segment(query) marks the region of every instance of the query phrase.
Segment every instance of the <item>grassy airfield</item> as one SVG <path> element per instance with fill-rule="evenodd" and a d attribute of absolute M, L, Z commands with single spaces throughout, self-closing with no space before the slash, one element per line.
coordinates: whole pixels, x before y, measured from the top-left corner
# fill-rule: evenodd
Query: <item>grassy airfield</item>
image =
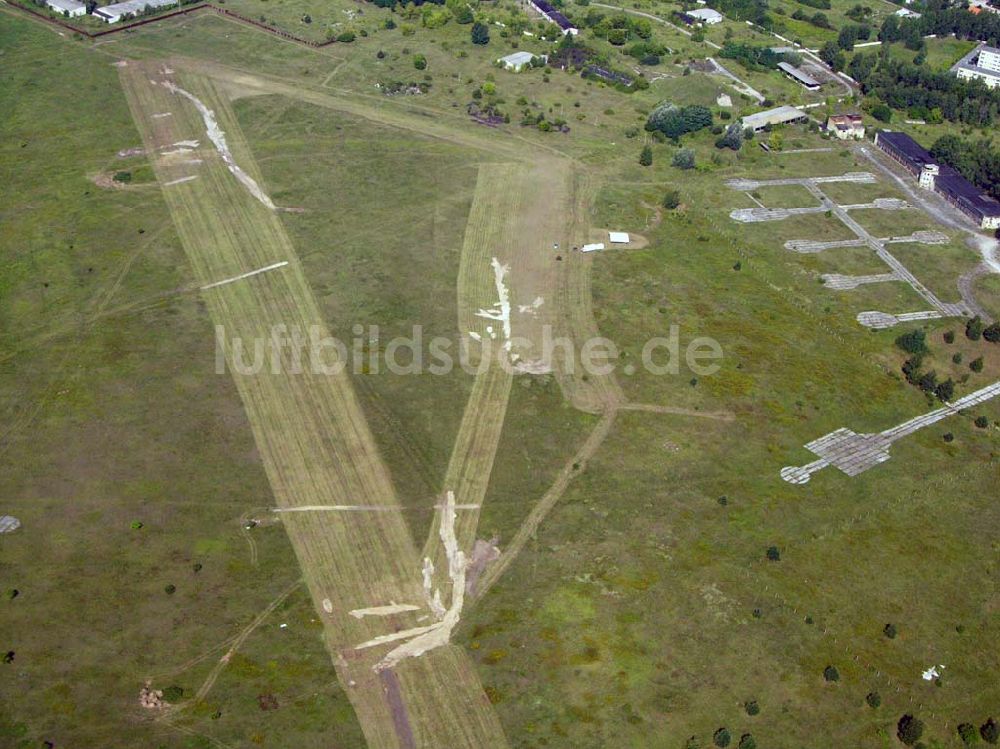
<path fill-rule="evenodd" d="M 1 100 L 3 160 L 17 166 L 0 187 L 5 225 L 0 247 L 9 270 L 0 281 L 0 511 L 21 517 L 23 529 L 0 539 L 0 587 L 20 592 L 2 603 L 8 676 L 0 684 L 0 744 L 15 746 L 330 746 L 399 745 L 399 732 L 362 660 L 345 667 L 336 657 L 383 628 L 343 614 L 376 598 L 419 597 L 419 549 L 438 555 L 436 505 L 448 487 L 481 499 L 480 517 L 459 534 L 463 544 L 497 535 L 499 548 L 516 550 L 465 605 L 451 644 L 400 667 L 401 687 L 417 724 L 437 731 L 479 725 L 476 745 L 684 747 L 692 735 L 705 747 L 720 726 L 765 746 L 892 746 L 899 715 L 918 714 L 930 746 L 958 746 L 957 723 L 985 721 L 998 702 L 994 541 L 997 401 L 894 444 L 890 461 L 854 479 L 828 467 L 804 487 L 781 482 L 779 469 L 811 459 L 801 445 L 839 427 L 876 432 L 934 407 L 902 379 L 895 331 L 867 332 L 853 321 L 857 311 L 912 303 L 904 285 L 835 293 L 817 282 L 819 272 L 878 272 L 861 253 L 803 257 L 781 248 L 787 238 L 843 238 L 823 216 L 744 228 L 728 212 L 754 203 L 723 185 L 731 177 L 817 176 L 871 168 L 841 145 L 823 153 L 716 152 L 707 133 L 690 139 L 701 166 L 687 173 L 669 166 L 674 146 L 655 143 L 652 167 L 637 165 L 640 142 L 626 134 L 660 98 L 712 105 L 726 84 L 704 75 L 676 75 L 630 97 L 554 70 L 551 85 L 491 69 L 499 44 L 465 58 L 385 30 L 347 49 L 306 50 L 209 15 L 155 25 L 89 49 L 3 11 Z M 551 293 L 547 319 L 579 339 L 594 330 L 619 344 L 621 365 L 638 361 L 643 342 L 678 324 L 682 348 L 695 336 L 713 336 L 726 352 L 717 375 L 570 377 L 565 372 L 404 377 L 370 372 L 317 382 L 215 375 L 213 325 L 222 320 L 248 334 L 275 318 L 315 321 L 346 339 L 355 323 L 383 325 L 385 339 L 417 322 L 438 333 L 484 332 L 475 311 L 494 303 L 492 256 L 508 260 L 519 303 Z M 218 115 L 237 161 L 285 212 L 270 211 L 250 196 L 206 147 L 197 180 L 171 185 L 177 165 L 116 152 L 173 143 L 201 126 L 198 113 L 149 83 L 165 65 Z M 460 106 L 490 74 L 505 98 L 575 113 L 567 136 L 509 125 L 494 131 L 471 123 Z M 926 323 L 934 364 L 942 374 L 970 375 L 959 395 L 998 379 L 997 347 L 962 339 L 959 321 Z M 918 246 L 898 256 L 942 297 L 977 258 L 948 230 L 947 248 Z M 376 90 L 379 47 L 399 55 L 393 76 L 411 64 L 402 46 L 427 54 L 435 83 L 424 97 L 385 97 Z M 270 513 L 293 496 L 330 504 L 396 503 L 376 524 Z M 550 246 L 579 244 L 600 227 L 641 233 L 647 246 L 555 261 Z M 158 715 L 138 707 L 138 692 L 147 678 L 156 688 L 183 687 L 175 708 Z M 200 287 L 285 259 L 290 266 L 210 290 Z M 785 149 L 832 146 L 802 131 L 787 130 Z M 987 361 L 981 374 L 949 364 L 958 351 Z M 984 306 L 997 309 L 995 275 L 976 284 Z M 895 212 L 875 215 L 864 225 L 896 234 Z M 657 208 L 666 185 L 682 192 L 678 211 Z M 794 205 L 799 196 L 761 190 L 765 205 Z M 188 116 L 176 138 L 154 114 Z M 883 178 L 863 199 L 902 196 Z M 934 664 L 946 664 L 939 686 L 919 676 Z M 626 409 L 628 404 L 686 409 L 687 414 Z M 127 185 L 99 179 L 123 170 L 134 176 Z M 355 556 L 385 541 L 391 555 Z M 906 230 L 933 224 L 915 211 Z M 426 704 L 456 710 L 428 717 Z"/>

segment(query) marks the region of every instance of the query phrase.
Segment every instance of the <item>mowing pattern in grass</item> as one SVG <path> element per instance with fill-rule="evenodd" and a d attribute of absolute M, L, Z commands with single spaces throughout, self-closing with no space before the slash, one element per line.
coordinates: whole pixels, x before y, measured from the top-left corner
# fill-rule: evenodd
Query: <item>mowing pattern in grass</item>
<path fill-rule="evenodd" d="M 340 505 L 373 508 L 355 512 L 319 511 L 286 512 L 283 516 L 316 606 L 326 624 L 325 636 L 342 683 L 351 685 L 351 699 L 371 746 L 392 747 L 444 737 L 453 746 L 504 746 L 503 733 L 475 677 L 458 648 L 441 647 L 418 659 L 409 659 L 383 679 L 371 668 L 381 655 L 379 647 L 359 652 L 352 647 L 387 633 L 382 617 L 349 617 L 350 610 L 399 602 L 423 602 L 419 563 L 390 481 L 345 372 L 325 376 L 307 366 L 297 375 L 286 350 L 281 357 L 279 370 L 241 375 L 231 344 L 226 353 L 279 507 L 287 511 L 302 507 Z M 160 153 L 188 140 L 205 140 L 204 114 L 163 85 L 167 81 L 190 93 L 217 117 L 237 165 L 258 184 L 262 181 L 225 100 L 208 79 L 192 74 L 174 76 L 158 65 L 133 63 L 121 69 L 121 78 L 148 151 L 156 155 L 153 163 L 198 282 L 208 285 L 278 263 L 288 263 L 272 271 L 207 290 L 204 294 L 214 321 L 224 327 L 227 340 L 268 340 L 275 324 L 326 331 L 290 241 L 275 212 L 266 207 L 211 148 L 199 147 L 194 180 L 179 182 L 177 159 Z M 403 629 L 417 626 L 417 615 L 408 612 L 393 619 Z"/>

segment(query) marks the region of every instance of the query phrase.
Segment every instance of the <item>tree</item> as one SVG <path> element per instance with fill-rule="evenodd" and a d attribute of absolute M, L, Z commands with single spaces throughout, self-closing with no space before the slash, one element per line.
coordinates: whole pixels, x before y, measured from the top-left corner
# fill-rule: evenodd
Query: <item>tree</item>
<path fill-rule="evenodd" d="M 695 155 L 694 151 L 688 148 L 682 148 L 676 152 L 672 160 L 672 165 L 680 169 L 685 170 L 691 169 L 695 167 Z"/>
<path fill-rule="evenodd" d="M 640 153 L 639 164 L 643 166 L 650 166 L 653 162 L 653 153 L 651 148 L 649 145 L 645 145 Z"/>
<path fill-rule="evenodd" d="M 468 24 L 473 23 L 474 19 L 472 10 L 467 3 L 456 3 L 454 7 L 451 9 L 457 24 Z"/>
<path fill-rule="evenodd" d="M 427 66 L 427 62 L 426 57 L 422 54 L 417 53 L 414 57 L 413 62 L 415 69 L 420 70 L 424 70 Z"/>
<path fill-rule="evenodd" d="M 478 22 L 474 22 L 471 28 L 470 33 L 472 43 L 479 45 L 484 45 L 488 44 L 490 40 L 489 29 L 485 24 Z"/>
<path fill-rule="evenodd" d="M 966 336 L 969 340 L 976 341 L 981 338 L 984 328 L 981 318 L 978 315 L 967 321 L 965 332 Z"/>
<path fill-rule="evenodd" d="M 824 668 L 823 674 L 824 678 L 827 682 L 834 682 L 839 681 L 839 671 L 833 665 L 829 665 Z"/>
<path fill-rule="evenodd" d="M 755 700 L 750 700 L 744 704 L 746 713 L 751 716 L 754 716 L 760 713 L 760 708 L 758 702 Z"/>
<path fill-rule="evenodd" d="M 743 135 L 742 130 L 739 124 L 732 124 L 727 127 L 725 134 L 714 143 L 717 148 L 729 148 L 734 151 L 739 151 L 743 143 Z"/>
<path fill-rule="evenodd" d="M 738 745 L 738 749 L 756 749 L 756 742 L 751 733 L 746 733 L 741 736 Z"/>
<path fill-rule="evenodd" d="M 766 558 L 771 561 L 780 561 L 780 553 L 779 549 L 775 546 L 769 546 L 766 551 Z"/>
<path fill-rule="evenodd" d="M 867 694 L 865 699 L 867 704 L 873 709 L 878 708 L 881 704 L 881 699 L 880 694 L 876 691 L 872 691 Z"/>
<path fill-rule="evenodd" d="M 983 357 L 979 357 L 969 363 L 969 367 L 971 371 L 978 373 L 983 370 Z"/>
<path fill-rule="evenodd" d="M 994 719 L 991 716 L 980 728 L 980 734 L 984 741 L 991 744 L 997 744 L 1000 737 L 1000 727 Z"/>
<path fill-rule="evenodd" d="M 897 736 L 902 743 L 908 746 L 912 746 L 920 739 L 923 734 L 924 726 L 921 720 L 910 714 L 904 714 L 897 723 Z"/>
<path fill-rule="evenodd" d="M 899 336 L 895 339 L 895 343 L 902 351 L 912 354 L 922 354 L 927 353 L 928 349 L 926 343 L 926 333 L 922 330 L 916 329 Z"/>
<path fill-rule="evenodd" d="M 952 344 L 955 339 L 955 334 L 953 330 L 948 330 L 943 335 L 943 340 L 948 344 Z"/>
<path fill-rule="evenodd" d="M 954 395 L 954 383 L 950 378 L 936 385 L 934 392 L 937 398 L 942 401 L 950 401 Z"/>
<path fill-rule="evenodd" d="M 892 111 L 890 107 L 883 103 L 878 103 L 871 108 L 870 112 L 873 117 L 881 122 L 887 123 L 891 122 L 892 116 Z"/>
<path fill-rule="evenodd" d="M 891 623 L 885 625 L 883 631 L 884 635 L 889 639 L 894 639 L 897 635 L 897 629 L 895 625 Z"/>
<path fill-rule="evenodd" d="M 668 210 L 676 209 L 680 204 L 680 195 L 678 190 L 674 188 L 668 188 L 664 193 L 661 203 L 662 207 Z"/>
<path fill-rule="evenodd" d="M 337 42 L 344 43 L 351 43 L 355 41 L 356 37 L 355 33 L 349 30 L 344 32 L 343 32 L 336 37 Z"/>
<path fill-rule="evenodd" d="M 835 71 L 839 71 L 843 69 L 846 59 L 842 51 L 836 42 L 831 41 L 824 44 L 820 51 L 820 58 Z"/>
<path fill-rule="evenodd" d="M 965 746 L 970 746 L 978 743 L 979 738 L 979 734 L 976 728 L 972 724 L 966 723 L 960 723 L 957 728 L 957 733 Z"/>
<path fill-rule="evenodd" d="M 989 423 L 988 418 L 984 415 L 980 415 L 975 419 L 974 423 L 977 428 L 984 429 L 988 427 Z"/>
<path fill-rule="evenodd" d="M 982 330 L 982 337 L 987 341 L 993 343 L 1000 343 L 1000 322 L 994 322 Z"/>
<path fill-rule="evenodd" d="M 721 749 L 728 746 L 731 741 L 731 736 L 727 728 L 723 727 L 717 729 L 713 735 L 713 744 Z"/>

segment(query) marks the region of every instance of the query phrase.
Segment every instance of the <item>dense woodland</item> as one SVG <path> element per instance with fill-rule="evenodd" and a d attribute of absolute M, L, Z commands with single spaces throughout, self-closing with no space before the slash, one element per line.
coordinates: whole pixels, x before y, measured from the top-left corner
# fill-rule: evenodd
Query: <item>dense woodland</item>
<path fill-rule="evenodd" d="M 984 139 L 976 141 L 966 140 L 954 135 L 945 135 L 938 139 L 930 150 L 931 155 L 936 159 L 955 168 L 973 183 L 985 190 L 994 197 L 1000 198 L 1000 151 L 993 149 L 991 141 Z"/>

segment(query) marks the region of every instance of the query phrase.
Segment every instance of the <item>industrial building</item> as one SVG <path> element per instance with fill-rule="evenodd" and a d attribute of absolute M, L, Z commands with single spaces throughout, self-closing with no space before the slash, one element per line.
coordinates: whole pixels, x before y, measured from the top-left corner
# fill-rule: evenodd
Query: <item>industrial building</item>
<path fill-rule="evenodd" d="M 815 79 L 811 76 L 800 69 L 786 62 L 780 62 L 777 67 L 791 78 L 801 85 L 810 90 L 818 90 L 821 86 L 820 82 Z"/>
<path fill-rule="evenodd" d="M 86 8 L 84 4 L 75 0 L 46 0 L 45 5 L 51 10 L 62 15 L 69 17 L 77 17 L 86 14 Z"/>
<path fill-rule="evenodd" d="M 525 68 L 530 67 L 533 59 L 539 59 L 547 63 L 548 55 L 533 55 L 531 52 L 519 51 L 498 59 L 497 62 L 502 65 L 505 69 L 518 72 Z"/>
<path fill-rule="evenodd" d="M 982 229 L 1000 229 L 1000 202 L 985 194 L 949 165 L 938 165 L 928 152 L 908 135 L 894 131 L 880 130 L 876 135 L 876 145 L 916 177 L 921 188 L 935 191 L 968 216 Z"/>
<path fill-rule="evenodd" d="M 701 23 L 705 25 L 712 25 L 720 23 L 724 20 L 724 16 L 717 11 L 710 8 L 699 8 L 699 9 L 688 11 L 682 14 L 686 22 L 690 24 L 697 23 Z"/>
<path fill-rule="evenodd" d="M 562 31 L 563 35 L 577 35 L 580 31 L 569 20 L 568 18 L 559 11 L 546 0 L 530 0 L 531 5 L 544 17 L 551 22 L 559 26 Z"/>
<path fill-rule="evenodd" d="M 108 23 L 114 23 L 141 15 L 149 8 L 157 10 L 179 4 L 177 0 L 125 0 L 127 1 L 96 8 L 92 14 Z"/>
<path fill-rule="evenodd" d="M 990 88 L 1000 87 L 1000 49 L 982 45 L 966 55 L 954 65 L 951 69 L 959 79 L 974 79 L 981 80 Z"/>
<path fill-rule="evenodd" d="M 744 129 L 751 128 L 756 132 L 770 126 L 780 125 L 807 119 L 808 115 L 803 111 L 791 106 L 781 106 L 776 108 L 749 115 L 742 118 L 741 124 Z"/>
<path fill-rule="evenodd" d="M 831 115 L 828 119 L 825 126 L 826 131 L 841 140 L 859 139 L 863 139 L 866 131 L 861 115 L 852 113 L 853 114 Z"/>

